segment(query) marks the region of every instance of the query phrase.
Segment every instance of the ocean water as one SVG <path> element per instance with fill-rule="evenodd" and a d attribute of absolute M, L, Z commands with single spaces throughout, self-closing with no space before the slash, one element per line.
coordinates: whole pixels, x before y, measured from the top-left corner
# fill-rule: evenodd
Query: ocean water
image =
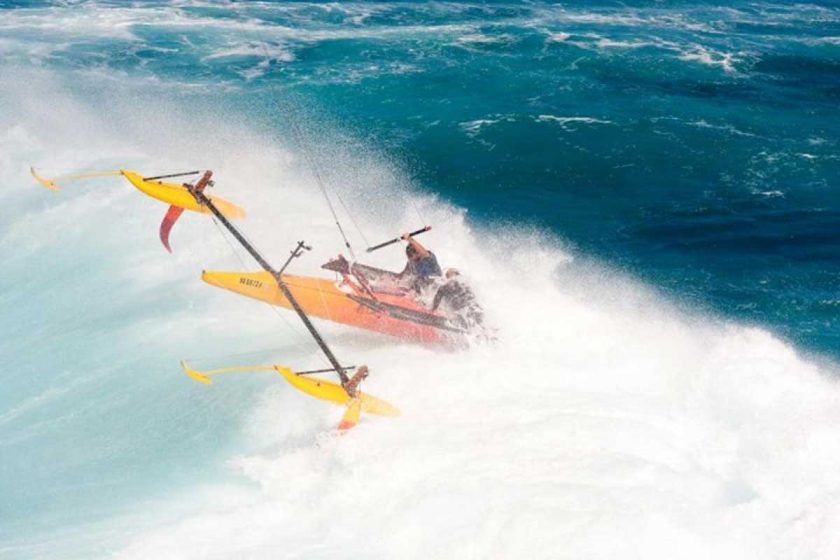
<path fill-rule="evenodd" d="M 840 369 L 840 198 L 840 8 L 833 2 L 792 4 L 761 2 L 367 3 L 185 2 L 0 2 L 0 382 L 0 558 L 782 558 L 827 559 L 840 556 Z M 204 168 L 216 171 L 216 191 L 249 211 L 242 228 L 277 263 L 301 237 L 314 246 L 293 271 L 310 274 L 344 247 L 316 183 L 316 172 L 339 200 L 338 211 L 356 249 L 427 223 L 435 228 L 423 238 L 443 262 L 468 276 L 498 333 L 498 343 L 450 353 L 319 322 L 341 359 L 372 366 L 367 390 L 401 406 L 399 420 L 369 419 L 344 438 L 329 435 L 342 411 L 305 399 L 266 373 L 197 386 L 180 373 L 178 359 L 206 367 L 273 361 L 304 368 L 323 364 L 294 316 L 201 284 L 201 269 L 248 269 L 210 221 L 186 215 L 172 233 L 173 256 L 161 249 L 156 231 L 165 209 L 114 178 L 77 182 L 54 194 L 32 183 L 30 165 L 47 174 L 124 167 L 150 174 Z M 374 254 L 369 262 L 398 269 L 401 254 L 395 249 Z"/>

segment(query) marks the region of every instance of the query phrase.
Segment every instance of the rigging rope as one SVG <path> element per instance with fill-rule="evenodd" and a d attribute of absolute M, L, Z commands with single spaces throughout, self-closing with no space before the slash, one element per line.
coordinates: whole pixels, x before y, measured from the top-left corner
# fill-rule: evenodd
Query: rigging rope
<path fill-rule="evenodd" d="M 415 211 L 419 218 L 422 225 L 428 225 L 428 221 L 427 223 L 424 218 L 421 214 L 418 208 L 411 197 L 409 196 L 408 198 L 410 203 L 412 207 Z"/>
<path fill-rule="evenodd" d="M 336 196 L 345 212 L 349 217 L 352 223 L 357 231 L 364 242 L 366 246 L 370 246 L 370 244 L 362 230 L 359 226 L 353 215 L 348 209 L 339 193 L 336 193 Z"/>
<path fill-rule="evenodd" d="M 321 191 L 326 201 L 335 223 L 341 235 L 345 245 L 353 260 L 356 261 L 357 259 L 349 240 L 341 224 L 331 199 L 325 185 L 318 166 L 309 149 L 309 144 L 306 140 L 300 127 L 297 122 L 291 120 L 290 122 L 298 144 L 299 145 Z M 266 68 L 270 68 L 272 59 L 267 48 L 267 43 L 264 39 L 259 29 L 254 29 L 264 56 L 264 60 Z M 369 245 L 363 233 L 341 198 L 337 193 L 336 196 L 341 204 L 345 212 L 350 218 L 354 226 L 368 246 Z M 240 31 L 241 34 L 247 41 L 247 37 Z M 277 101 L 278 106 L 281 104 Z"/>
<path fill-rule="evenodd" d="M 344 241 L 345 245 L 354 261 L 356 260 L 355 254 L 342 226 L 325 186 L 320 172 L 317 165 L 308 148 L 300 128 L 295 121 L 291 121 L 293 131 L 323 195 L 326 201 L 335 222 Z M 271 58 L 266 45 L 258 29 L 254 30 L 264 53 L 266 68 L 270 68 Z M 222 230 L 214 216 L 213 219 L 214 224 L 220 232 L 233 253 L 243 266 L 246 266 L 241 257 Z M 297 337 L 301 335 L 276 308 L 267 302 L 269 306 L 284 322 Z M 320 352 L 315 352 L 325 364 L 332 366 L 336 364 L 329 363 Z M 345 211 L 352 218 L 339 195 L 339 199 Z M 324 295 L 321 293 L 322 304 L 326 307 L 326 303 L 323 299 Z M 315 344 L 315 340 L 307 340 L 311 344 Z M 322 346 L 318 349 L 328 352 Z M 354 225 L 361 232 L 354 220 Z M 250 242 L 241 232 L 243 238 Z M 247 39 L 239 29 L 241 35 Z"/>
<path fill-rule="evenodd" d="M 300 146 L 315 177 L 317 183 L 327 203 L 336 225 L 353 260 L 357 260 L 355 254 L 340 222 L 334 207 L 325 186 L 319 169 L 311 155 L 304 137 L 300 128 L 296 122 L 292 121 L 291 124 Z"/>

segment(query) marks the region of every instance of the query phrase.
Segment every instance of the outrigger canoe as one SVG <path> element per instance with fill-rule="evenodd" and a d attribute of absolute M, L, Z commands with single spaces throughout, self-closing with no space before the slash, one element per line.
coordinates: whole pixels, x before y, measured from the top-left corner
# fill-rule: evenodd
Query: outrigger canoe
<path fill-rule="evenodd" d="M 312 307 L 313 294 L 321 294 L 320 290 L 307 290 L 301 282 L 296 286 L 286 284 L 291 277 L 283 274 L 293 259 L 300 257 L 309 247 L 300 240 L 284 265 L 278 271 L 269 263 L 228 219 L 244 217 L 244 213 L 240 208 L 219 198 L 204 193 L 205 188 L 212 185 L 212 171 L 207 171 L 194 183 L 165 183 L 160 179 L 196 175 L 197 171 L 145 177 L 128 170 L 103 171 L 68 175 L 58 178 L 49 179 L 39 176 L 33 167 L 32 174 L 40 184 L 52 190 L 61 190 L 56 181 L 68 181 L 103 176 L 122 175 L 141 192 L 170 205 L 160 229 L 160 239 L 169 251 L 168 236 L 172 226 L 184 210 L 213 215 L 262 267 L 264 272 L 237 277 L 236 282 L 255 290 L 263 290 L 295 311 L 331 366 L 323 370 L 297 371 L 280 364 L 221 368 L 204 371 L 195 370 L 182 360 L 181 365 L 188 377 L 205 384 L 211 384 L 210 376 L 228 372 L 277 371 L 294 388 L 308 395 L 347 407 L 338 428 L 345 431 L 358 424 L 362 412 L 384 416 L 398 416 L 400 411 L 388 402 L 360 391 L 359 386 L 370 375 L 367 366 L 343 366 L 311 322 L 303 305 L 297 301 L 297 293 L 301 296 L 307 306 Z M 305 375 L 333 372 L 339 377 L 339 384 Z M 322 311 L 330 307 L 323 306 Z"/>
<path fill-rule="evenodd" d="M 38 174 L 35 169 L 31 168 L 32 176 L 43 186 L 56 192 L 62 189 L 57 183 L 106 176 L 123 176 L 138 190 L 151 197 L 170 205 L 160 226 L 159 237 L 166 250 L 170 252 L 169 234 L 174 224 L 185 210 L 211 215 L 212 213 L 208 206 L 197 200 L 192 191 L 183 184 L 162 181 L 162 179 L 186 176 L 198 174 L 198 171 L 144 177 L 137 172 L 125 169 L 71 174 L 49 179 Z M 204 195 L 226 219 L 241 219 L 245 217 L 244 210 L 232 203 L 220 197 L 203 193 L 206 187 L 214 185 L 209 177 L 204 181 L 199 181 L 192 187 L 195 191 Z"/>

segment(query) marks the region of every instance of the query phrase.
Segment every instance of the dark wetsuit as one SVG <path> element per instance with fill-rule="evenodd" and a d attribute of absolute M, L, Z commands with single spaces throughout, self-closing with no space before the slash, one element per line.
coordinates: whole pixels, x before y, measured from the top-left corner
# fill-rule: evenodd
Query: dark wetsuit
<path fill-rule="evenodd" d="M 432 305 L 432 311 L 436 311 L 441 304 L 445 304 L 445 306 L 455 314 L 458 320 L 464 328 L 469 328 L 483 324 L 483 312 L 478 304 L 472 291 L 467 285 L 454 278 L 449 280 L 442 286 L 438 290 L 434 298 Z"/>

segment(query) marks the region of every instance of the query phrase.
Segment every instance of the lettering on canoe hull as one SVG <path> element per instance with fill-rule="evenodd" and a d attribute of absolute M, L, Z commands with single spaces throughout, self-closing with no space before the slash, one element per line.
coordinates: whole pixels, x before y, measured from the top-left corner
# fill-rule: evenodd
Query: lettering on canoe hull
<path fill-rule="evenodd" d="M 250 287 L 261 288 L 263 287 L 263 283 L 260 281 L 248 278 L 240 277 L 239 283 Z"/>

